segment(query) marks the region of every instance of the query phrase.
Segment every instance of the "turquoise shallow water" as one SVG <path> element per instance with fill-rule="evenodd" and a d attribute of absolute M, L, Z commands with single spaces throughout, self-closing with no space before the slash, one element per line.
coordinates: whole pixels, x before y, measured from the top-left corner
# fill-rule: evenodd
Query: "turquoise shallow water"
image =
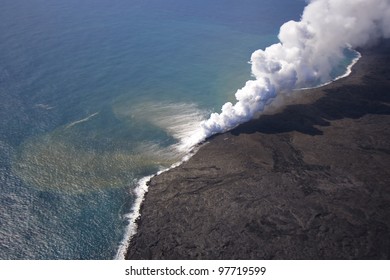
<path fill-rule="evenodd" d="M 134 199 L 132 191 L 138 180 L 174 163 L 182 156 L 171 148 L 190 125 L 213 111 L 217 111 L 224 102 L 232 100 L 234 92 L 250 78 L 250 68 L 247 63 L 253 51 L 276 42 L 279 25 L 290 19 L 299 19 L 305 1 L 235 0 L 192 1 L 156 0 L 103 0 L 65 1 L 53 0 L 17 1 L 3 0 L 0 14 L 0 259 L 113 259 L 123 237 L 126 220 L 124 216 L 131 208 Z"/>

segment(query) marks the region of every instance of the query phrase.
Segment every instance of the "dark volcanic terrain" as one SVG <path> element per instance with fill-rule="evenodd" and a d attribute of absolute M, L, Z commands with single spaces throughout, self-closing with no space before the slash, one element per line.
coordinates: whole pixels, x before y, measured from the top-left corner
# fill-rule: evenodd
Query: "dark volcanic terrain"
<path fill-rule="evenodd" d="M 350 76 L 323 87 L 294 93 L 295 98 L 288 98 L 289 105 L 238 127 L 232 131 L 212 137 L 188 162 L 151 179 L 148 192 L 142 207 L 138 232 L 132 239 L 127 255 L 128 259 L 390 259 L 390 46 L 389 42 L 384 42 L 381 47 L 364 51 L 361 59 L 355 66 Z"/>

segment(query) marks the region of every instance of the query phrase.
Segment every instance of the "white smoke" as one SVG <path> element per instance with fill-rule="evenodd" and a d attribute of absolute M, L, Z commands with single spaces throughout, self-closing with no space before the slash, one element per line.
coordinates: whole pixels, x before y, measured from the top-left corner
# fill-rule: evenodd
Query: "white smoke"
<path fill-rule="evenodd" d="M 211 135 L 227 131 L 251 119 L 265 107 L 276 95 L 291 91 L 295 89 L 329 81 L 331 70 L 344 58 L 343 51 L 347 48 L 361 47 L 376 41 L 381 37 L 390 38 L 390 0 L 311 0 L 306 7 L 299 22 L 289 21 L 282 25 L 278 37 L 280 42 L 269 47 L 264 50 L 257 50 L 251 55 L 252 73 L 255 79 L 247 82 L 243 88 L 238 90 L 235 95 L 237 101 L 234 105 L 229 102 L 223 105 L 221 113 L 213 113 L 208 120 L 203 121 L 200 128 L 192 137 L 188 139 L 186 144 L 190 147 L 204 140 Z"/>

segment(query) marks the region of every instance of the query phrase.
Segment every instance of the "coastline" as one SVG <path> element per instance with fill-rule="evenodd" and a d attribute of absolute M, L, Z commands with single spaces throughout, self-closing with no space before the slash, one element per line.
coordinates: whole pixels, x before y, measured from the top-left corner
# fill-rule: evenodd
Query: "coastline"
<path fill-rule="evenodd" d="M 293 94 L 272 106 L 259 118 L 239 126 L 231 131 L 211 137 L 191 159 L 178 166 L 152 178 L 149 183 L 150 187 L 141 206 L 141 218 L 137 220 L 138 230 L 132 239 L 126 257 L 130 259 L 312 259 L 389 258 L 390 209 L 384 206 L 390 203 L 389 176 L 386 168 L 389 164 L 389 134 L 386 129 L 390 122 L 389 95 L 389 44 L 386 42 L 374 50 L 365 50 L 349 76 L 319 88 L 302 90 Z"/>

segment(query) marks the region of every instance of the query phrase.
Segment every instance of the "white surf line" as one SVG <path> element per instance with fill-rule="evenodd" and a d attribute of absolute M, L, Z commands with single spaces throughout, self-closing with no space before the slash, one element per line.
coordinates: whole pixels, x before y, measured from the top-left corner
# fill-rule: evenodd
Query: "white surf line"
<path fill-rule="evenodd" d="M 137 186 L 133 191 L 135 196 L 135 200 L 130 213 L 129 213 L 124 216 L 128 223 L 126 227 L 124 236 L 122 240 L 119 245 L 119 247 L 114 259 L 119 260 L 124 260 L 131 240 L 135 234 L 137 230 L 137 225 L 136 221 L 140 216 L 140 211 L 141 205 L 148 190 L 148 185 L 147 185 L 151 178 L 156 175 L 154 175 L 144 177 L 138 181 Z"/>
<path fill-rule="evenodd" d="M 357 53 L 357 57 L 352 60 L 351 64 L 349 64 L 347 68 L 345 73 L 329 81 L 319 85 L 312 87 L 308 87 L 295 89 L 292 91 L 298 91 L 302 90 L 315 89 L 328 85 L 340 79 L 347 77 L 352 73 L 352 69 L 355 64 L 359 61 L 362 56 L 361 53 L 355 50 L 352 50 Z"/>
<path fill-rule="evenodd" d="M 347 70 L 344 74 L 339 76 L 334 79 L 333 80 L 332 82 L 346 77 L 350 75 L 352 73 L 352 69 L 353 67 L 359 60 L 362 56 L 361 53 L 355 50 L 353 50 L 357 55 L 357 57 L 353 59 L 350 65 L 348 65 Z"/>
<path fill-rule="evenodd" d="M 141 216 L 140 210 L 146 194 L 148 191 L 148 184 L 151 179 L 152 178 L 179 166 L 183 163 L 187 161 L 199 150 L 200 146 L 191 149 L 188 154 L 183 157 L 182 160 L 174 164 L 170 167 L 162 170 L 153 175 L 143 177 L 138 181 L 137 186 L 133 191 L 136 198 L 134 203 L 130 212 L 124 216 L 128 223 L 126 227 L 124 236 L 122 240 L 119 245 L 117 252 L 114 258 L 116 260 L 124 260 L 132 239 L 135 234 L 136 234 L 138 226 L 136 222 Z"/>
<path fill-rule="evenodd" d="M 95 112 L 97 113 L 94 113 L 83 119 L 73 122 L 70 124 L 66 126 L 66 130 L 67 129 L 74 126 L 75 125 L 79 124 L 80 123 L 88 121 L 90 119 L 95 116 L 99 114 L 99 112 Z"/>

